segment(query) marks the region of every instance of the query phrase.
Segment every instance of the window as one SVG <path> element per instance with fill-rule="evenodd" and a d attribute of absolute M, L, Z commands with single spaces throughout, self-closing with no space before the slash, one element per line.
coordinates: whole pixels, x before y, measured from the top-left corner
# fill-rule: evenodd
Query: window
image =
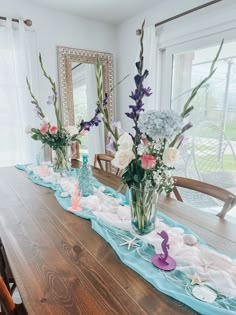
<path fill-rule="evenodd" d="M 225 43 L 221 54 L 217 64 L 217 71 L 209 81 L 201 89 L 193 101 L 194 111 L 191 116 L 191 120 L 195 126 L 201 122 L 207 120 L 213 122 L 224 132 L 217 134 L 214 129 L 209 129 L 209 133 L 204 135 L 198 135 L 205 138 L 206 145 L 213 140 L 209 140 L 218 136 L 220 137 L 215 141 L 214 145 L 222 146 L 225 134 L 232 146 L 233 152 L 236 152 L 236 41 Z M 194 87 L 208 74 L 212 62 L 219 46 L 220 45 L 173 55 L 172 84 L 171 107 L 178 112 L 180 112 L 184 103 Z M 235 157 L 232 153 L 231 147 L 227 147 L 224 153 L 224 168 L 236 174 L 235 161 Z M 202 151 L 205 150 L 203 146 Z"/>
<path fill-rule="evenodd" d="M 217 51 L 221 41 L 224 37 L 225 42 L 217 64 L 217 71 L 210 80 L 201 89 L 193 102 L 195 108 L 190 118 L 194 125 L 193 131 L 199 123 L 206 120 L 212 122 L 217 125 L 220 131 L 217 135 L 213 132 L 204 135 L 206 141 L 214 143 L 213 139 L 217 138 L 217 144 L 220 150 L 224 150 L 223 144 L 225 137 L 229 140 L 229 144 L 223 153 L 222 169 L 228 171 L 232 174 L 236 175 L 236 160 L 235 156 L 236 150 L 236 56 L 236 47 L 235 30 L 230 30 L 212 35 L 200 37 L 198 33 L 199 38 L 193 39 L 189 38 L 189 41 L 167 47 L 161 47 L 162 65 L 161 74 L 160 103 L 163 108 L 169 107 L 178 112 L 181 111 L 185 101 L 190 94 L 193 87 L 203 79 L 209 72 L 210 65 Z M 206 154 L 206 145 L 201 145 L 202 153 Z M 200 133 L 199 136 L 203 137 Z"/>
<path fill-rule="evenodd" d="M 82 119 L 87 120 L 88 118 L 87 98 L 86 79 L 86 75 L 85 73 L 86 69 L 85 64 L 72 63 L 73 90 L 74 112 L 75 120 L 75 124 L 78 125 L 81 120 Z M 86 135 L 81 138 L 80 151 L 81 154 L 88 154 L 88 135 Z"/>

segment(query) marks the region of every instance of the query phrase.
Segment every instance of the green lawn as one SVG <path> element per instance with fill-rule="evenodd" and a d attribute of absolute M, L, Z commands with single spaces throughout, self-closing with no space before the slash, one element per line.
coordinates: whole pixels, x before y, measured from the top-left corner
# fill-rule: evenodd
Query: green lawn
<path fill-rule="evenodd" d="M 229 171 L 236 175 L 236 162 L 233 156 L 231 155 L 226 155 L 225 153 L 224 158 L 224 166 L 225 170 Z"/>
<path fill-rule="evenodd" d="M 214 172 L 214 170 L 219 171 L 220 171 L 220 166 L 218 161 L 211 156 L 205 156 L 207 155 L 200 157 L 197 158 L 197 162 L 198 166 L 200 172 L 207 172 L 211 171 Z M 236 176 L 236 161 L 233 156 L 234 155 L 229 154 L 225 154 L 224 157 L 224 170 L 228 171 Z"/>
<path fill-rule="evenodd" d="M 225 133 L 228 139 L 231 140 L 236 141 L 236 120 L 235 122 L 231 122 L 226 124 Z"/>

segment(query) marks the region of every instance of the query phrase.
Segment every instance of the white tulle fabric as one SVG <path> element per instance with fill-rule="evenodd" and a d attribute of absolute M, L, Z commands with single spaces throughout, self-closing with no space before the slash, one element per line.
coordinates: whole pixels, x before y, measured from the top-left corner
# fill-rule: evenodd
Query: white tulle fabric
<path fill-rule="evenodd" d="M 224 255 L 222 255 L 207 247 L 198 243 L 193 246 L 186 245 L 183 240 L 184 230 L 178 227 L 171 227 L 167 225 L 159 219 L 157 219 L 156 228 L 154 231 L 144 236 L 136 235 L 131 226 L 130 207 L 126 205 L 121 207 L 120 200 L 104 194 L 101 188 L 95 191 L 94 195 L 82 199 L 81 206 L 89 209 L 101 220 L 115 227 L 128 231 L 142 240 L 154 246 L 156 253 L 162 252 L 161 247 L 162 238 L 156 234 L 164 230 L 168 232 L 170 248 L 169 254 L 174 257 L 177 263 L 177 270 L 179 270 L 189 277 L 190 277 L 196 273 L 206 280 L 205 284 L 216 290 L 218 293 L 230 298 L 236 297 L 236 259 L 232 259 Z"/>
<path fill-rule="evenodd" d="M 168 231 L 170 248 L 169 254 L 177 261 L 177 270 L 183 272 L 186 276 L 190 278 L 196 273 L 202 278 L 207 279 L 204 283 L 222 295 L 228 298 L 232 298 L 236 297 L 236 259 L 232 259 L 213 250 L 199 243 L 193 246 L 186 245 L 183 239 L 184 235 L 184 229 L 177 227 L 171 227 L 164 223 L 161 219 L 157 218 L 156 229 L 147 235 L 142 236 L 138 235 L 133 231 L 131 226 L 130 207 L 126 205 L 122 206 L 120 200 L 104 193 L 104 187 L 100 185 L 99 189 L 94 189 L 94 195 L 82 198 L 81 202 L 81 206 L 92 211 L 96 218 L 110 225 L 129 232 L 141 240 L 154 246 L 156 253 L 162 253 L 161 247 L 162 239 L 157 233 L 163 230 Z M 70 194 L 73 192 L 77 179 L 72 177 L 62 177 L 58 174 L 52 172 L 46 176 L 41 175 L 42 171 L 42 167 L 29 167 L 34 171 L 35 175 L 42 177 L 46 181 L 60 185 L 64 191 Z"/>

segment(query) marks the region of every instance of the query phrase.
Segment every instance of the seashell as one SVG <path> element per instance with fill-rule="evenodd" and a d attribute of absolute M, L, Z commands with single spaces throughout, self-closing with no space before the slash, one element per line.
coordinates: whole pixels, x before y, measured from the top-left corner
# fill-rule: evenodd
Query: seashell
<path fill-rule="evenodd" d="M 183 237 L 184 244 L 191 246 L 195 245 L 198 242 L 196 237 L 194 235 L 190 234 L 185 234 Z"/>
<path fill-rule="evenodd" d="M 67 197 L 68 197 L 69 193 L 68 195 L 68 192 L 63 192 L 59 195 L 64 198 Z"/>
<path fill-rule="evenodd" d="M 209 303 L 213 303 L 217 297 L 217 295 L 214 291 L 209 288 L 205 286 L 197 286 L 199 285 L 193 287 L 192 292 L 193 296 L 202 301 Z"/>

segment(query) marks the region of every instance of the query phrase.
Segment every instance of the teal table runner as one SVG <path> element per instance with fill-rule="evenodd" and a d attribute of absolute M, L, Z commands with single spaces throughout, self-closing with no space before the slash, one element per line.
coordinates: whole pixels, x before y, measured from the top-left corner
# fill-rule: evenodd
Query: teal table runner
<path fill-rule="evenodd" d="M 106 240 L 110 244 L 117 254 L 122 262 L 139 274 L 147 281 L 153 285 L 157 289 L 165 294 L 170 296 L 194 309 L 201 314 L 208 315 L 236 315 L 236 298 L 227 298 L 219 294 L 213 303 L 207 303 L 197 299 L 192 294 L 192 288 L 191 281 L 185 274 L 178 270 L 167 272 L 162 271 L 153 266 L 149 259 L 155 254 L 154 247 L 140 240 L 136 240 L 140 247 L 131 247 L 129 251 L 127 246 L 119 246 L 123 242 L 122 238 L 131 239 L 134 237 L 129 232 L 121 230 L 104 222 L 96 217 L 93 212 L 88 209 L 83 208 L 83 212 L 73 212 L 73 214 L 91 221 L 92 228 Z M 29 178 L 36 184 L 55 190 L 55 196 L 61 206 L 66 210 L 71 206 L 71 202 L 70 197 L 63 198 L 61 195 L 62 189 L 59 185 L 44 181 L 44 180 L 34 174 L 32 170 L 27 169 L 27 165 L 16 165 L 17 168 L 27 172 Z M 176 222 L 160 212 L 158 212 L 158 218 L 160 219 L 169 226 L 182 228 L 186 234 L 193 234 L 188 228 Z M 121 199 L 121 202 L 126 203 L 126 197 L 118 193 L 110 187 L 105 187 L 105 193 L 111 194 L 115 197 Z M 102 185 L 93 177 L 93 184 L 97 189 Z M 70 175 L 76 177 L 77 175 L 77 170 L 73 169 Z M 205 242 L 194 234 L 197 238 L 199 243 L 206 245 Z"/>

